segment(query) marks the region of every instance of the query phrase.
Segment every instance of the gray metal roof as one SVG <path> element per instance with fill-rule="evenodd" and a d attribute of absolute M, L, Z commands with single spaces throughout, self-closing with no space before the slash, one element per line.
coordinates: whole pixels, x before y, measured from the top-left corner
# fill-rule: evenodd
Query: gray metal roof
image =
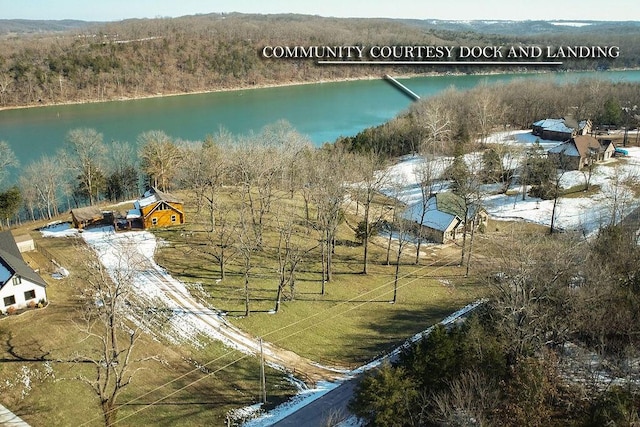
<path fill-rule="evenodd" d="M 26 263 L 23 259 L 13 237 L 12 233 L 9 231 L 0 232 L 0 261 L 12 274 L 16 274 L 27 279 L 29 281 L 46 287 L 47 285 L 45 281 L 30 267 Z M 4 286 L 8 280 L 7 278 L 4 282 L 0 282 L 0 287 Z"/>

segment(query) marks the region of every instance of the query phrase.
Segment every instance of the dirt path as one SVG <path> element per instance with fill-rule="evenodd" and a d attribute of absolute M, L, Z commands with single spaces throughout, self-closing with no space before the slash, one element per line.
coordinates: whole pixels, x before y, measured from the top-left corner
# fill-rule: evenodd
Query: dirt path
<path fill-rule="evenodd" d="M 152 260 L 156 242 L 155 238 L 151 233 L 145 232 L 114 233 L 111 228 L 82 233 L 82 237 L 98 254 L 101 261 L 111 273 L 121 266 L 124 260 L 135 269 L 134 287 L 137 297 L 147 300 L 151 307 L 161 303 L 164 309 L 171 313 L 169 330 L 162 333 L 163 336 L 207 336 L 220 341 L 244 353 L 255 355 L 260 355 L 260 345 L 258 339 L 228 322 L 219 310 L 207 306 L 191 295 L 183 283 L 172 277 Z M 293 352 L 281 348 L 269 342 L 262 342 L 263 353 L 267 363 L 293 375 L 308 384 L 312 384 L 322 380 L 335 380 L 341 376 L 341 371 L 322 366 Z"/>
<path fill-rule="evenodd" d="M 260 351 L 258 339 L 226 321 L 219 311 L 205 306 L 194 298 L 191 294 L 178 287 L 163 274 L 157 271 L 150 271 L 151 277 L 158 283 L 158 287 L 169 296 L 176 303 L 176 307 L 198 318 L 205 324 L 227 339 L 233 342 L 245 352 L 258 355 Z M 293 352 L 281 348 L 271 343 L 263 341 L 263 354 L 267 362 L 283 368 L 292 374 L 300 377 L 305 382 L 316 382 L 322 380 L 332 380 L 337 378 L 338 374 L 329 368 L 325 368 Z"/>

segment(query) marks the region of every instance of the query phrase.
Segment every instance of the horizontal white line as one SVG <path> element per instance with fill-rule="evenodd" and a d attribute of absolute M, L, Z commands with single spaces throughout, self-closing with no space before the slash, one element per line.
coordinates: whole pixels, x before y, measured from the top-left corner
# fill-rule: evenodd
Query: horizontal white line
<path fill-rule="evenodd" d="M 529 62 L 517 61 L 365 61 L 331 60 L 320 60 L 316 62 L 319 64 L 335 65 L 339 64 L 344 65 L 562 65 L 564 62 L 554 61 L 533 61 Z"/>

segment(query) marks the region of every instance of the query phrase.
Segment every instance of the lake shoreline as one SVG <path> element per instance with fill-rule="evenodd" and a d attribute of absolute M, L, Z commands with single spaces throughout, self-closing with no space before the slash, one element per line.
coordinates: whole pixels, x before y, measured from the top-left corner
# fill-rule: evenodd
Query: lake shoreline
<path fill-rule="evenodd" d="M 375 80 L 379 80 L 384 79 L 384 76 L 369 76 L 363 76 L 347 78 L 341 78 L 311 81 L 303 81 L 276 83 L 270 83 L 258 85 L 244 86 L 185 92 L 167 93 L 162 93 L 128 97 L 122 97 L 110 99 L 93 99 L 73 101 L 57 102 L 52 102 L 33 104 L 0 107 L 0 112 L 13 110 L 60 106 L 91 104 L 113 102 L 121 102 L 159 98 L 192 95 L 238 91 L 296 86 L 319 84 Z M 525 72 L 519 72 L 515 71 L 505 72 L 500 72 L 496 71 L 490 72 L 468 73 L 439 73 L 435 72 L 425 73 L 409 73 L 391 76 L 398 79 L 404 79 L 420 77 L 457 76 L 469 75 L 480 76 L 485 75 L 489 76 L 493 75 L 522 74 L 551 74 L 569 72 L 593 72 L 594 70 L 541 71 L 535 70 L 528 70 Z M 606 71 L 636 71 L 639 69 L 629 68 L 613 69 Z"/>

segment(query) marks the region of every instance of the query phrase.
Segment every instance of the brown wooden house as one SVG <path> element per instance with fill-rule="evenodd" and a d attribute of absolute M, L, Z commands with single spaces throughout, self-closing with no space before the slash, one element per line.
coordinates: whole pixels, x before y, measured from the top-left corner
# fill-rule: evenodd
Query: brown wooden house
<path fill-rule="evenodd" d="M 102 224 L 104 220 L 104 215 L 101 209 L 92 205 L 87 207 L 72 209 L 71 212 L 73 227 L 78 229 L 82 229 L 90 226 Z"/>
<path fill-rule="evenodd" d="M 155 188 L 151 188 L 138 200 L 134 204 L 135 209 L 129 212 L 127 219 L 134 219 L 140 221 L 142 228 L 146 229 L 148 228 L 161 227 L 182 224 L 186 221 L 183 208 L 183 202 L 175 196 L 159 190 Z"/>
<path fill-rule="evenodd" d="M 598 140 L 588 135 L 580 135 L 572 138 L 568 141 L 558 145 L 548 150 L 548 154 L 550 158 L 554 159 L 556 164 L 561 168 L 565 170 L 579 170 L 590 165 L 597 162 L 609 160 L 613 155 L 615 151 L 615 145 L 610 141 Z"/>

